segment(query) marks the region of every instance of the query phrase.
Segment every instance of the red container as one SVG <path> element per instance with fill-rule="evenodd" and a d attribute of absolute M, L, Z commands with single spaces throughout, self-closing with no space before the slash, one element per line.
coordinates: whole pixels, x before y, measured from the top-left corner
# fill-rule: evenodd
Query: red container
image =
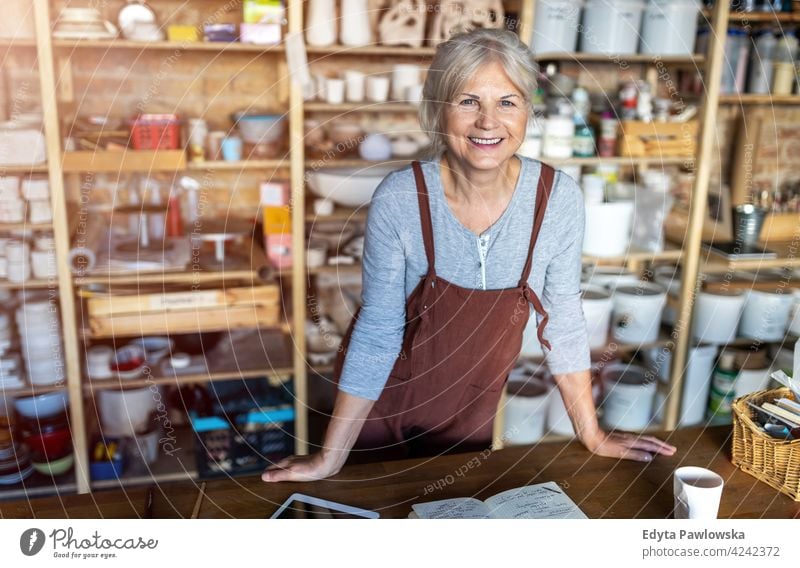
<path fill-rule="evenodd" d="M 34 454 L 44 455 L 51 459 L 57 456 L 62 456 L 70 451 L 72 446 L 72 442 L 71 433 L 69 427 L 44 433 L 31 433 L 26 435 L 23 440 L 28 446 Z"/>
<path fill-rule="evenodd" d="M 154 150 L 158 149 L 173 150 L 180 148 L 180 122 L 178 116 L 174 114 L 143 114 L 130 121 L 132 147 L 137 150 Z"/>

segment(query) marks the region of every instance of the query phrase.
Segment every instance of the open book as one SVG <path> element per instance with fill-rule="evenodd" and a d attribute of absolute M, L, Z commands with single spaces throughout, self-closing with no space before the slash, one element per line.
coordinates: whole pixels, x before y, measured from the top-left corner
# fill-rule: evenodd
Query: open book
<path fill-rule="evenodd" d="M 586 519 L 587 517 L 563 491 L 553 481 L 539 484 L 512 489 L 492 496 L 484 501 L 472 498 L 456 498 L 413 505 L 409 518 L 432 519 L 490 519 Z"/>

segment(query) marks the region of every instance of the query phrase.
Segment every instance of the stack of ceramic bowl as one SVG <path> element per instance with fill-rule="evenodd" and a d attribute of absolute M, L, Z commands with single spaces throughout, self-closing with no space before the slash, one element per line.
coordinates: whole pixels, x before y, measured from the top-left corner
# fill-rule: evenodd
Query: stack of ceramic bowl
<path fill-rule="evenodd" d="M 45 300 L 43 301 L 23 301 L 16 312 L 16 319 L 22 354 L 25 359 L 29 382 L 33 385 L 50 385 L 64 381 L 64 358 L 61 337 L 61 327 L 56 303 Z"/>
<path fill-rule="evenodd" d="M 74 466 L 74 453 L 67 411 L 62 411 L 48 417 L 34 418 L 26 418 L 20 421 L 20 429 L 23 441 L 30 450 L 32 464 L 35 470 L 46 475 L 57 476 L 66 473 Z"/>
<path fill-rule="evenodd" d="M 25 387 L 24 383 L 20 357 L 18 354 L 11 351 L 13 343 L 13 332 L 11 324 L 11 317 L 6 313 L 0 311 L 0 392 L 7 390 Z"/>
<path fill-rule="evenodd" d="M 20 482 L 30 476 L 35 471 L 30 461 L 29 451 L 25 445 L 16 443 L 16 434 L 14 422 L 9 418 L 4 416 L 0 416 L 0 485 L 12 485 Z"/>
<path fill-rule="evenodd" d="M 31 264 L 31 270 L 34 278 L 41 279 L 51 279 L 57 276 L 55 248 L 55 242 L 52 235 L 44 235 L 35 239 L 34 244 L 34 249 L 30 252 Z"/>
<path fill-rule="evenodd" d="M 13 239 L 5 242 L 6 277 L 10 282 L 21 283 L 29 279 L 31 275 L 30 252 L 30 247 L 27 241 L 19 239 Z"/>

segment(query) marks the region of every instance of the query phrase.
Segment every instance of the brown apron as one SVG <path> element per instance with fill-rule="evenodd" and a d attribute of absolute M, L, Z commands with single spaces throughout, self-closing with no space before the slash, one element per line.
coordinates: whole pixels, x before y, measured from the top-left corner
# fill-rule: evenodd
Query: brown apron
<path fill-rule="evenodd" d="M 438 277 L 435 271 L 434 243 L 428 191 L 419 161 L 412 164 L 416 180 L 423 238 L 429 269 L 407 300 L 406 323 L 401 351 L 382 392 L 372 409 L 351 453 L 351 461 L 368 461 L 482 450 L 491 446 L 494 419 L 503 388 L 521 350 L 523 333 L 530 314 L 529 301 L 542 319 L 537 329 L 539 341 L 549 350 L 550 344 L 542 337 L 548 316 L 536 294 L 528 285 L 534 248 L 546 209 L 554 177 L 554 169 L 543 164 L 538 184 L 532 230 L 526 262 L 517 287 L 496 290 L 467 289 Z M 354 324 L 358 316 L 357 311 L 344 338 L 335 363 L 334 380 L 338 384 Z"/>

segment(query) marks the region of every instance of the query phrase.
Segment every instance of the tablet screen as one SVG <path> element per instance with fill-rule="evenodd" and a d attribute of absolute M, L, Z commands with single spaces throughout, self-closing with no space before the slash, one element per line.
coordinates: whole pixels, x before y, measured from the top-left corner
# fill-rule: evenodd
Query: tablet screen
<path fill-rule="evenodd" d="M 344 512 L 332 509 L 319 505 L 311 504 L 296 500 L 292 500 L 280 513 L 276 518 L 283 519 L 363 519 L 366 517 L 350 513 Z"/>

